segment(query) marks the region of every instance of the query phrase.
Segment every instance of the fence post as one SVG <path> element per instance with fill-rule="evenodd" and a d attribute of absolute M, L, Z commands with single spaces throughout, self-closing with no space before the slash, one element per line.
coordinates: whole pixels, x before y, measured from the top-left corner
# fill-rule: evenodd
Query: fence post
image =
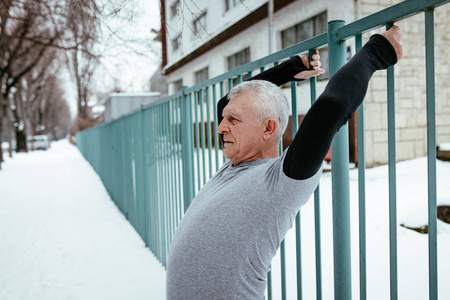
<path fill-rule="evenodd" d="M 344 125 L 334 138 L 331 149 L 332 153 L 332 192 L 333 222 L 334 276 L 334 287 L 335 299 L 351 299 L 351 257 L 350 224 L 349 178 L 349 153 L 348 126 Z M 338 37 L 335 33 L 336 29 L 346 24 L 341 19 L 328 22 L 329 67 L 329 72 L 331 77 L 342 65 L 346 64 L 346 46 L 345 41 L 339 41 Z"/>
<path fill-rule="evenodd" d="M 429 230 L 428 234 L 429 272 L 429 299 L 434 300 L 438 299 L 438 284 L 437 245 L 437 209 L 436 158 L 436 118 L 435 95 L 435 69 L 434 14 L 434 8 L 429 8 L 425 13 L 426 72 L 426 92 L 427 98 L 426 102 L 427 112 L 427 160 L 428 182 L 428 218 Z"/>
<path fill-rule="evenodd" d="M 192 103 L 190 95 L 186 95 L 185 91 L 187 87 L 182 87 L 181 112 L 181 129 L 182 137 L 181 135 L 182 149 L 182 164 L 183 186 L 184 212 L 186 211 L 194 197 L 194 167 L 193 163 L 194 159 L 193 154 L 193 134 L 192 111 Z"/>

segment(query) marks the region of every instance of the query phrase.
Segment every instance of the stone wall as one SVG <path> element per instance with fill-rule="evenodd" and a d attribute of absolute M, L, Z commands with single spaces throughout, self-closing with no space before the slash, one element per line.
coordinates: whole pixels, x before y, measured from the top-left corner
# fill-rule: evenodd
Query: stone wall
<path fill-rule="evenodd" d="M 425 57 L 425 14 L 420 14 L 397 23 L 403 32 L 403 38 L 404 58 L 395 66 L 396 122 L 396 133 L 397 161 L 405 160 L 427 155 L 426 143 L 427 139 Z M 437 8 L 435 12 L 435 39 L 436 105 L 437 143 L 450 142 L 450 56 L 449 51 L 450 28 L 446 17 L 450 12 L 450 5 L 445 5 Z M 386 81 L 386 70 L 376 73 L 371 81 L 365 102 L 366 152 L 366 161 L 368 166 L 388 163 Z M 364 0 L 361 5 L 362 17 L 372 14 L 386 7 L 396 4 L 401 1 L 369 0 Z M 366 41 L 370 35 L 365 36 Z"/>

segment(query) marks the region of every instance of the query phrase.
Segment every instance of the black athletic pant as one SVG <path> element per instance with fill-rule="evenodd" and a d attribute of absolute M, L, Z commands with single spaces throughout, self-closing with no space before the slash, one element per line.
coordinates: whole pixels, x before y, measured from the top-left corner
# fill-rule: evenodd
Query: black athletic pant
<path fill-rule="evenodd" d="M 397 62 L 395 50 L 386 38 L 381 35 L 375 34 L 351 60 L 337 71 L 330 79 L 324 91 L 308 111 L 292 143 L 287 151 L 283 167 L 284 174 L 295 179 L 305 179 L 310 177 L 318 171 L 331 145 L 332 139 L 339 129 L 346 123 L 363 100 L 367 90 L 369 80 L 375 71 L 384 69 Z M 295 57 L 250 79 L 267 80 L 279 86 L 295 79 L 294 75 L 307 69 L 299 57 Z M 229 100 L 226 95 L 218 102 L 218 111 L 219 123 L 222 119 L 222 112 Z"/>

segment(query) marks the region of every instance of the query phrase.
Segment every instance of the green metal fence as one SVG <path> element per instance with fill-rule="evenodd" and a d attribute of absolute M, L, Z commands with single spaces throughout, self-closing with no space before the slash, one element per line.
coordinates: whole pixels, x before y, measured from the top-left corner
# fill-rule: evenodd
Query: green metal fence
<path fill-rule="evenodd" d="M 251 77 L 253 72 L 261 71 L 289 57 L 328 46 L 330 76 L 346 62 L 346 40 L 354 38 L 356 51 L 362 46 L 362 34 L 416 14 L 425 14 L 427 117 L 429 245 L 429 299 L 437 299 L 437 245 L 436 170 L 434 52 L 433 9 L 450 1 L 408 0 L 347 25 L 342 21 L 329 21 L 328 33 L 320 35 L 191 87 L 184 87 L 181 91 L 116 120 L 79 133 L 76 138 L 79 149 L 100 176 L 111 197 L 161 263 L 165 266 L 171 241 L 177 226 L 195 194 L 224 162 L 218 142 L 216 108 L 217 101 L 236 83 L 241 82 L 244 75 Z M 332 175 L 334 262 L 334 299 L 351 299 L 351 274 L 348 130 L 344 128 L 339 131 L 332 144 Z M 394 67 L 390 67 L 387 72 L 389 168 L 390 299 L 397 299 L 397 242 L 396 183 Z M 366 299 L 366 256 L 364 110 L 362 104 L 358 109 L 359 205 L 359 281 L 360 299 Z M 320 199 L 319 190 L 315 190 L 314 199 L 316 299 L 323 299 L 320 222 Z M 299 213 L 295 219 L 297 263 L 297 299 L 302 299 L 302 265 L 300 232 L 301 222 Z M 280 247 L 281 257 L 281 278 L 274 279 L 269 272 L 267 298 L 272 299 L 272 283 L 275 279 L 281 281 L 281 298 L 286 300 L 286 275 L 285 246 L 284 241 Z M 297 116 L 297 84 L 291 83 L 293 135 L 298 127 Z M 301 100 L 314 102 L 316 98 L 316 81 L 313 77 L 310 81 L 311 100 Z"/>

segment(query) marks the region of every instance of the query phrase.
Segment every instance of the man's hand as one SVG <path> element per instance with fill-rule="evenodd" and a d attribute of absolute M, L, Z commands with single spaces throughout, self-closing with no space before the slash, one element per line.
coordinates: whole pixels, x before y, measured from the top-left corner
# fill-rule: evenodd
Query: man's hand
<path fill-rule="evenodd" d="M 402 45 L 402 33 L 399 27 L 395 25 L 394 25 L 387 31 L 381 34 L 392 44 L 393 48 L 394 47 L 397 57 L 397 61 L 398 61 L 402 58 L 403 54 Z"/>
<path fill-rule="evenodd" d="M 309 59 L 309 55 L 301 55 L 300 57 L 302 61 L 307 68 L 313 67 L 314 68 L 308 71 L 303 71 L 299 73 L 297 73 L 294 77 L 298 79 L 309 79 L 309 78 L 317 76 L 325 72 L 326 71 L 319 67 L 321 67 L 319 52 L 318 50 L 315 50 L 315 54 L 312 55 L 312 60 L 310 63 Z"/>

